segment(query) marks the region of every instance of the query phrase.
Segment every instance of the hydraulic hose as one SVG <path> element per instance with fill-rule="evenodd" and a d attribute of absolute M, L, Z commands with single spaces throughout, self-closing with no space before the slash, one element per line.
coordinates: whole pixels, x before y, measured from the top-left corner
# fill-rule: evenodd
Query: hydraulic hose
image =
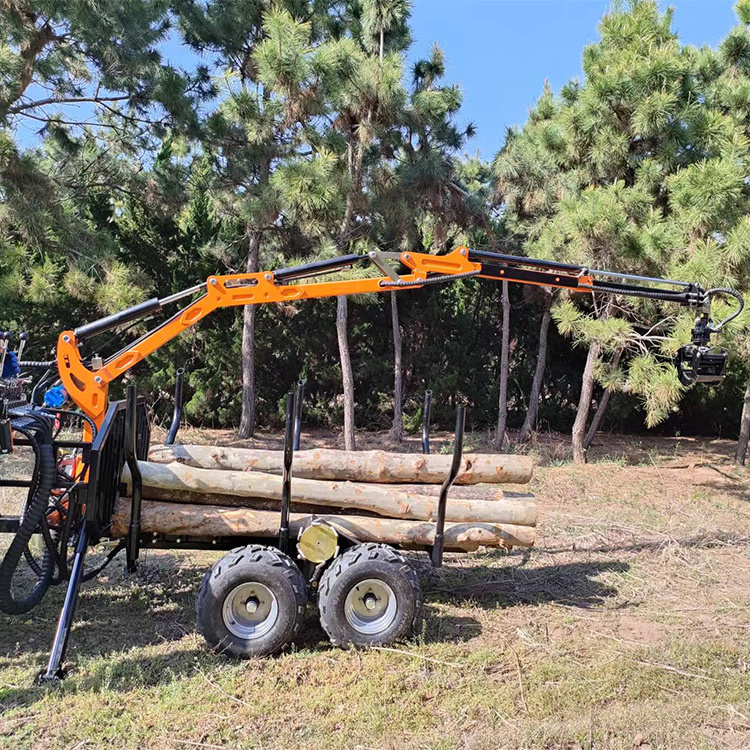
<path fill-rule="evenodd" d="M 706 290 L 706 294 L 709 299 L 716 294 L 722 294 L 733 297 L 738 303 L 738 308 L 723 320 L 717 324 L 713 326 L 713 331 L 716 332 L 720 331 L 725 325 L 739 316 L 743 310 L 745 304 L 742 295 L 734 289 L 722 287 L 717 287 Z"/>
<path fill-rule="evenodd" d="M 32 536 L 39 527 L 48 505 L 51 491 L 54 487 L 57 474 L 54 451 L 50 443 L 44 442 L 38 445 L 37 454 L 38 468 L 38 481 L 30 494 L 30 498 L 18 531 L 12 541 L 0 565 L 0 610 L 8 614 L 16 615 L 26 613 L 41 601 L 50 585 L 54 568 L 54 557 L 50 554 L 45 554 L 40 577 L 29 593 L 23 598 L 15 598 L 11 586 L 21 558 L 27 549 Z"/>

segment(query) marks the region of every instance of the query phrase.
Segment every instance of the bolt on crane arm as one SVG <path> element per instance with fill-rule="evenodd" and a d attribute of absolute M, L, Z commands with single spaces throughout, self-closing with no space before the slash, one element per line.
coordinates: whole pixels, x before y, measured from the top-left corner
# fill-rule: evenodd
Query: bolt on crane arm
<path fill-rule="evenodd" d="M 103 420 L 108 400 L 108 385 L 150 354 L 219 308 L 414 289 L 474 276 L 481 278 L 566 289 L 572 292 L 626 295 L 670 302 L 699 309 L 691 346 L 682 348 L 677 364 L 681 382 L 717 381 L 723 378 L 726 367 L 726 353 L 708 348 L 709 336 L 741 312 L 744 301 L 737 291 L 724 289 L 705 290 L 693 283 L 599 271 L 575 265 L 469 249 L 461 247 L 441 256 L 413 252 L 395 253 L 373 252 L 366 255 L 351 254 L 274 271 L 211 276 L 203 283 L 161 299 L 153 299 L 59 335 L 57 350 L 57 366 L 62 383 L 75 404 L 98 425 Z M 89 338 L 124 324 L 154 315 L 167 305 L 194 296 L 202 294 L 161 324 L 104 361 L 84 360 L 80 350 L 82 343 Z M 719 293 L 735 296 L 740 308 L 716 327 L 710 320 L 711 297 Z M 373 264 L 383 275 L 367 278 L 309 281 L 314 278 L 363 264 Z M 409 270 L 400 275 L 386 261 L 396 260 Z"/>

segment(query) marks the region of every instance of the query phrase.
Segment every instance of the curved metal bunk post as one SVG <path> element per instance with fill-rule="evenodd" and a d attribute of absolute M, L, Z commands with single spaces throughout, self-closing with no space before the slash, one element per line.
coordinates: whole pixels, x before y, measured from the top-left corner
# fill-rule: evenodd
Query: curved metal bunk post
<path fill-rule="evenodd" d="M 433 567 L 438 568 L 442 566 L 444 539 L 444 531 L 448 494 L 450 489 L 459 473 L 463 452 L 463 441 L 465 421 L 465 407 L 462 405 L 457 407 L 453 458 L 449 474 L 442 485 L 439 499 L 434 542 L 431 555 Z"/>
<path fill-rule="evenodd" d="M 183 406 L 183 390 L 184 368 L 180 367 L 176 372 L 174 399 L 174 410 L 172 420 L 165 443 L 167 445 L 173 445 L 180 426 Z"/>
<path fill-rule="evenodd" d="M 297 452 L 300 448 L 301 427 L 302 415 L 302 409 L 304 394 L 304 389 L 306 384 L 306 380 L 302 379 L 298 381 L 295 399 L 294 418 L 294 427 L 293 450 Z"/>
<path fill-rule="evenodd" d="M 429 433 L 431 413 L 431 405 L 432 391 L 428 389 L 425 391 L 423 409 L 422 432 L 422 454 L 429 454 L 430 450 L 429 437 Z"/>
<path fill-rule="evenodd" d="M 125 460 L 130 471 L 131 479 L 131 514 L 126 545 L 126 565 L 128 573 L 132 573 L 136 571 L 140 542 L 140 524 L 142 493 L 142 477 L 137 457 L 137 408 L 138 404 L 136 386 L 130 383 L 127 388 L 127 392 L 124 431 L 124 448 Z"/>
<path fill-rule="evenodd" d="M 291 393 L 287 394 L 283 465 L 283 476 L 279 538 L 279 548 L 283 553 L 288 553 L 289 541 L 289 519 L 291 499 L 291 480 L 292 476 L 294 419 L 297 406 L 299 391 L 295 394 Z"/>

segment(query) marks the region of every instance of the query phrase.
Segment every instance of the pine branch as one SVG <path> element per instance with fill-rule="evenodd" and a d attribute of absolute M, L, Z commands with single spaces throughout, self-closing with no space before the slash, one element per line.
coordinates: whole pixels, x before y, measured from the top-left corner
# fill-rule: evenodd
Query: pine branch
<path fill-rule="evenodd" d="M 106 127 L 121 130 L 117 125 L 88 120 L 82 121 L 59 120 L 53 115 L 45 117 L 38 116 L 27 113 L 25 116 L 37 121 L 49 124 L 49 123 L 54 122 L 62 125 L 77 126 Z"/>
<path fill-rule="evenodd" d="M 108 102 L 129 100 L 131 98 L 130 94 L 112 97 L 62 97 L 64 98 L 53 97 L 15 106 L 8 109 L 8 114 L 17 114 L 25 111 L 29 109 L 33 109 L 53 104 L 101 103 Z"/>

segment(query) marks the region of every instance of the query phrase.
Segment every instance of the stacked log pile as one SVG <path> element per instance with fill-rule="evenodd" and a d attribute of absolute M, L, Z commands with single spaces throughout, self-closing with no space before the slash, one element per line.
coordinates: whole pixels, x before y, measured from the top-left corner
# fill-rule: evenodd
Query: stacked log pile
<path fill-rule="evenodd" d="M 293 466 L 291 531 L 294 535 L 314 518 L 326 520 L 348 539 L 389 543 L 412 548 L 429 547 L 433 542 L 440 486 L 448 474 L 452 457 L 447 455 L 398 454 L 379 451 L 352 452 L 320 449 L 295 452 Z M 272 451 L 190 445 L 152 447 L 148 462 L 140 462 L 143 483 L 142 532 L 199 537 L 253 536 L 277 537 L 282 490 L 283 453 Z M 530 480 L 534 466 L 530 458 L 524 456 L 465 454 L 455 485 L 450 490 L 446 512 L 445 549 L 471 552 L 481 546 L 498 547 L 533 546 L 538 509 L 534 497 L 526 493 L 507 493 L 496 487 L 476 487 L 480 484 L 523 484 Z M 125 536 L 129 522 L 130 499 L 120 498 L 113 519 L 113 536 Z M 129 486 L 127 469 L 123 478 Z"/>

